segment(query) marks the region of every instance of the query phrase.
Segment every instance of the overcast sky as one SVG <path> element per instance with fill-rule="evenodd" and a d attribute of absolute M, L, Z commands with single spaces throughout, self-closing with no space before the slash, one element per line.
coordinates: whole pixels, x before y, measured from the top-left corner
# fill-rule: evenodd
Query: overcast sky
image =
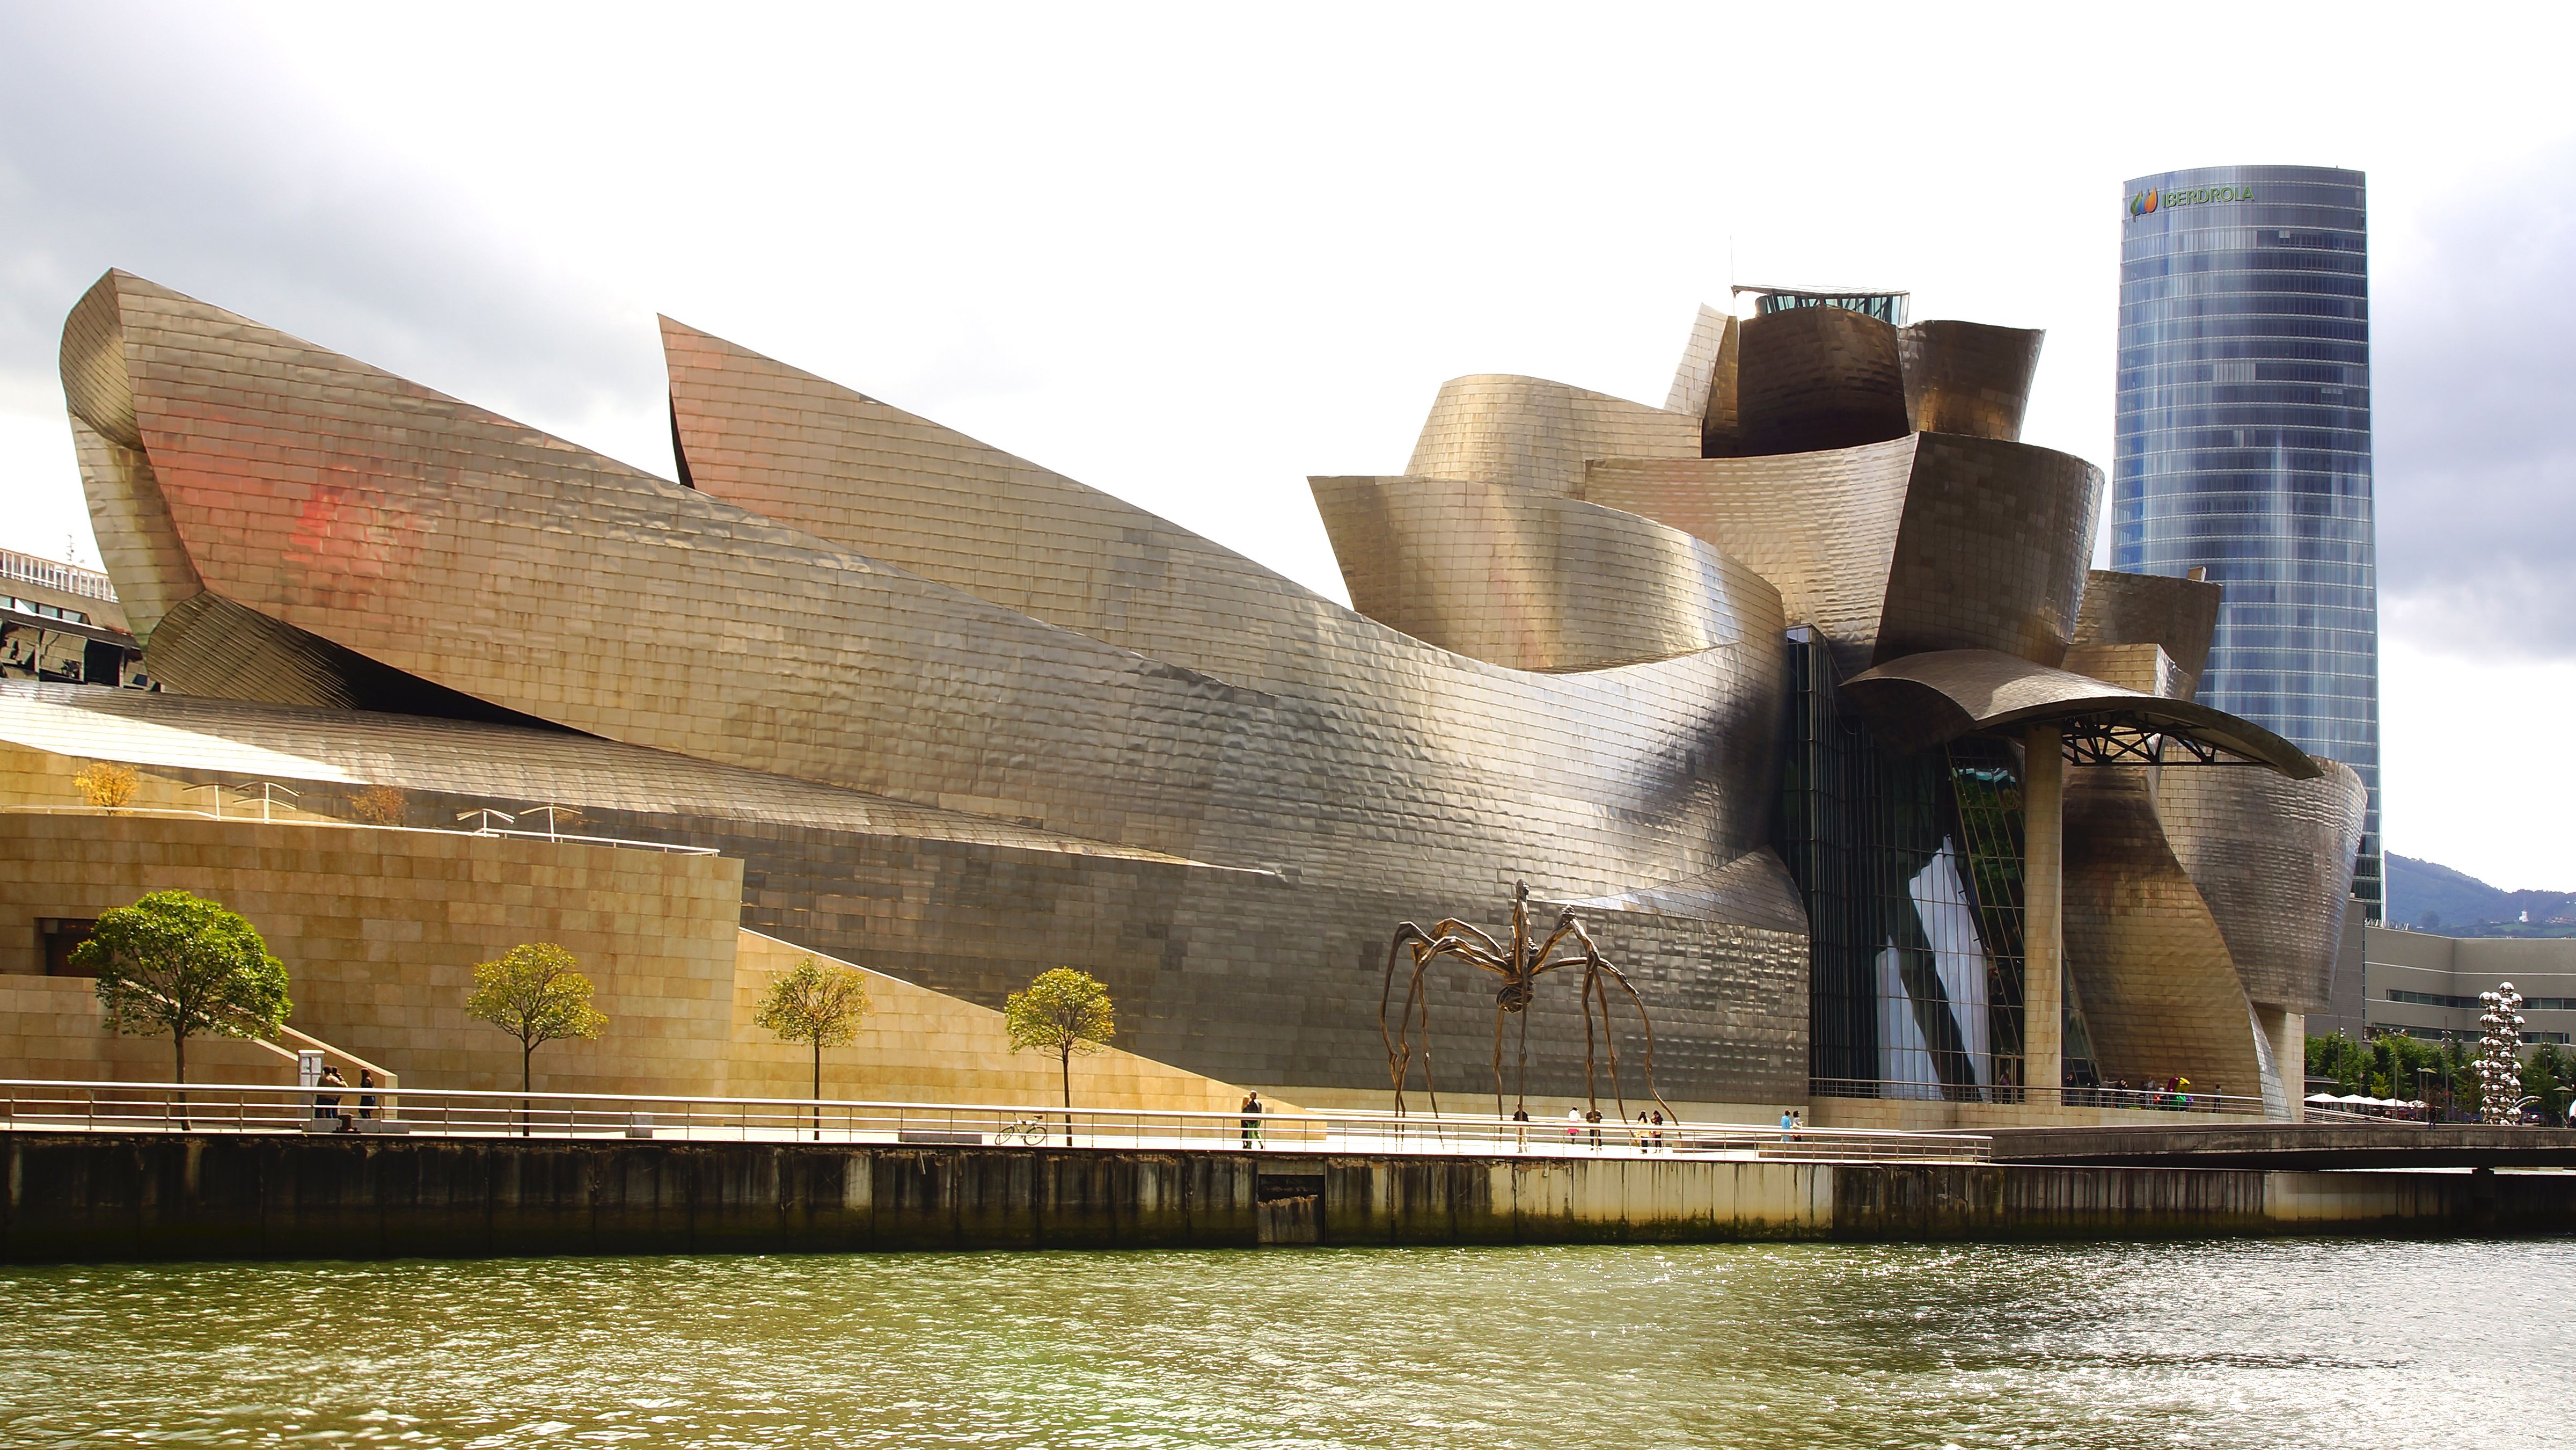
<path fill-rule="evenodd" d="M 2108 10 L 2126 29 L 2064 7 L 1407 7 L 1182 8 L 283 7 L 0 4 L 0 545 L 93 562 L 54 366 L 63 313 L 102 270 L 117 265 L 668 476 L 658 310 L 918 412 L 1138 502 L 1343 598 L 1305 476 L 1399 470 L 1437 384 L 1463 372 L 1530 372 L 1659 404 L 1695 308 L 1739 280 L 1907 287 L 1916 312 L 2049 330 L 2027 439 L 2108 463 L 2121 181 L 2178 166 L 2271 162 L 2348 165 L 2371 175 L 2387 844 L 2511 887 L 2576 887 L 2576 775 L 2558 738 L 2576 713 L 2576 450 L 2565 415 L 2576 355 L 2576 113 L 2567 108 L 2563 10 L 2255 8 Z"/>

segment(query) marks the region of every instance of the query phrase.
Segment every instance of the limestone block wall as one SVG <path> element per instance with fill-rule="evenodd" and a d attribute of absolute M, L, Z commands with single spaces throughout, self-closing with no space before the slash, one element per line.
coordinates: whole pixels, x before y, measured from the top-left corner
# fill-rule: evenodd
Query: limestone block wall
<path fill-rule="evenodd" d="M 1009 1052 L 1002 1013 L 862 967 L 872 1007 L 850 1046 L 824 1048 L 823 1096 L 845 1100 L 1052 1106 L 1063 1099 L 1058 1063 L 1051 1056 Z M 739 934 L 727 1079 L 731 1096 L 804 1097 L 812 1088 L 812 1049 L 806 1044 L 781 1042 L 753 1021 L 770 980 L 810 954 L 827 966 L 837 959 L 746 929 Z M 1244 1089 L 1113 1048 L 1073 1059 L 1072 1091 L 1075 1107 L 1224 1112 L 1238 1107 Z M 1291 1106 L 1265 1098 L 1275 1110 Z"/>
<path fill-rule="evenodd" d="M 174 1065 L 171 1040 L 166 1036 L 142 1037 L 112 1035 L 104 1025 L 91 978 L 12 974 L 0 975 L 0 1077 L 87 1081 L 168 1082 Z M 191 1037 L 187 1045 L 187 1070 L 190 1081 L 291 1085 L 297 1080 L 293 1051 L 260 1042 L 216 1037 Z"/>
<path fill-rule="evenodd" d="M 515 1088 L 520 1068 L 517 1041 L 463 1014 L 474 966 L 524 941 L 554 941 L 572 952 L 597 988 L 596 1004 L 612 1022 L 602 1042 L 549 1044 L 536 1053 L 538 1087 L 565 1091 L 714 1093 L 721 1090 L 731 1019 L 742 863 L 731 858 L 421 831 L 93 811 L 0 811 L 0 974 L 14 986 L 43 979 L 36 917 L 93 917 L 156 889 L 180 888 L 220 901 L 248 917 L 290 972 L 294 1027 L 400 1072 L 406 1087 Z"/>
<path fill-rule="evenodd" d="M 87 804 L 73 778 L 94 762 L 90 757 L 55 753 L 0 741 L 0 808 L 85 809 Z M 136 768 L 136 792 L 126 809 L 137 814 L 158 811 L 211 815 L 217 794 L 192 776 L 223 785 L 224 810 L 229 816 L 258 820 L 260 803 L 240 804 L 240 795 L 246 783 L 255 788 L 254 770 L 218 776 L 202 771 L 159 771 Z M 341 818 L 299 807 L 295 798 L 273 791 L 268 809 L 272 820 L 333 821 Z M 272 772 L 280 783 L 311 796 L 314 782 L 282 772 Z M 123 752 L 102 757 L 109 760 L 124 760 Z"/>

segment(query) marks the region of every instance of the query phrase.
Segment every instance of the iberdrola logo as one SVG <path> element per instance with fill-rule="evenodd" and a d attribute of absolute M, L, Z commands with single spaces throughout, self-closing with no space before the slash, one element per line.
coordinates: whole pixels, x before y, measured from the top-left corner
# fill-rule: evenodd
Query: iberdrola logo
<path fill-rule="evenodd" d="M 2134 218 L 2155 212 L 2158 208 L 2160 193 L 2156 188 L 2132 196 L 2129 201 L 2128 208 L 2130 215 Z"/>

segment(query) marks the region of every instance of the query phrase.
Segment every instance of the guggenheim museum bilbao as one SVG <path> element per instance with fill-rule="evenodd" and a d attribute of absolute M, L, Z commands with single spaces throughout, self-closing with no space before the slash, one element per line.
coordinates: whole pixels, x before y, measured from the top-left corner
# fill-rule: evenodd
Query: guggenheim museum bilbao
<path fill-rule="evenodd" d="M 2090 463 L 2017 441 L 2042 335 L 1957 321 L 1906 324 L 1904 295 L 1750 291 L 1740 317 L 1703 307 L 1661 407 L 1531 377 L 1484 375 L 1443 384 L 1402 473 L 1311 479 L 1353 608 L 1093 488 L 835 383 L 664 319 L 676 480 L 657 477 L 133 276 L 112 271 L 69 314 L 60 365 L 95 531 L 151 688 L 0 684 L 0 727 L 24 884 L 9 888 L 20 973 L 63 927 L 162 884 L 271 895 L 304 1029 L 431 1086 L 494 1086 L 516 1046 L 457 1015 L 462 973 L 536 925 L 579 935 L 620 1036 L 547 1050 L 601 1082 L 649 1092 L 751 1087 L 739 976 L 812 951 L 975 1012 L 1058 964 L 1097 975 L 1120 1004 L 1119 1046 L 1154 1070 L 1336 1107 L 1389 1101 L 1381 1003 L 1394 924 L 1455 916 L 1499 930 L 1518 881 L 1548 913 L 1571 906 L 1645 1000 L 1662 1096 L 1697 1116 L 1810 1104 L 1814 1122 L 1895 1122 L 1972 1104 L 2057 1112 L 2055 1088 L 2174 1077 L 2295 1113 L 2306 1012 L 2324 1010 L 2365 809 L 2356 775 L 2193 699 L 2221 590 L 2194 579 L 2088 572 L 2103 477 Z M 1488 1086 L 1495 987 L 1465 972 L 1432 983 L 1433 1056 L 1462 1100 Z M 1558 1103 L 1584 1095 L 1585 1024 L 1569 980 L 1530 1007 L 1528 1091 Z M 87 759 L 132 764 L 169 810 L 82 811 L 47 781 Z M 347 824 L 358 792 L 390 785 L 406 804 L 395 829 Z M 576 818 L 583 845 L 529 839 L 529 811 Z M 517 835 L 461 836 L 479 810 L 516 815 Z M 239 783 L 257 778 L 267 820 L 242 821 Z M 669 873 L 598 886 L 634 861 Z"/>

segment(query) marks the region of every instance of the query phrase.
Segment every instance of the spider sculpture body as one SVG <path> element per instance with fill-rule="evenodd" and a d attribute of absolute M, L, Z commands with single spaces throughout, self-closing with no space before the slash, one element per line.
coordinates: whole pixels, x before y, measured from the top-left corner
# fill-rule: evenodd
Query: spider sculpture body
<path fill-rule="evenodd" d="M 1433 964 L 1447 957 L 1462 960 L 1500 979 L 1496 988 L 1492 1061 L 1496 1115 L 1504 1116 L 1504 1040 L 1507 1020 L 1518 1017 L 1516 1105 L 1525 1111 L 1529 1008 L 1540 977 L 1563 969 L 1579 968 L 1585 1039 L 1586 1098 L 1598 1122 L 1597 1067 L 1604 1056 L 1620 1119 L 1627 1117 L 1612 1023 L 1611 987 L 1615 984 L 1637 1010 L 1644 1031 L 1647 1092 L 1673 1122 L 1679 1117 L 1653 1086 L 1653 1028 L 1641 998 L 1622 971 L 1605 959 L 1571 907 L 1560 911 L 1552 929 L 1542 938 L 1533 936 L 1528 886 L 1516 881 L 1508 947 L 1474 926 L 1453 918 L 1441 920 L 1428 932 L 1409 920 L 1398 925 L 1390 945 L 1380 1013 L 1398 1114 L 1403 1113 L 1418 1031 L 1423 1083 L 1435 1115 L 1439 1110 L 1432 1073 L 1427 976 Z M 1398 1008 L 1391 991 L 1398 958 L 1409 953 L 1412 966 L 1406 996 Z M 1599 1046 L 1606 1051 L 1596 1057 L 1596 1005 L 1599 1011 Z"/>

